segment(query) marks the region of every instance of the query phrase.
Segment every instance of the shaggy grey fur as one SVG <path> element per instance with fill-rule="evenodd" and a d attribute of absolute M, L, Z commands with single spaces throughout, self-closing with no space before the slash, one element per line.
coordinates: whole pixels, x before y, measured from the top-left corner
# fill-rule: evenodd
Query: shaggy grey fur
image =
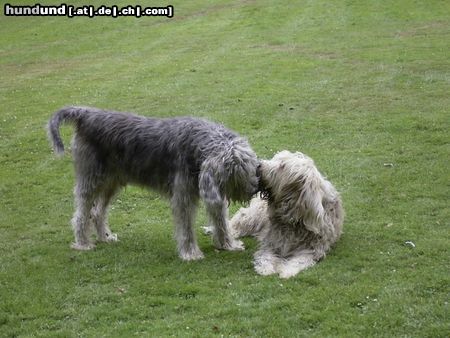
<path fill-rule="evenodd" d="M 315 166 L 313 160 L 300 152 L 294 153 L 283 151 L 275 155 L 273 159 L 261 162 L 261 182 L 264 192 L 260 193 L 267 198 L 254 197 L 251 202 L 249 207 L 240 209 L 230 222 L 232 235 L 237 238 L 251 235 L 256 237 L 260 243 L 259 249 L 255 254 L 254 266 L 259 274 L 266 275 L 277 273 L 284 278 L 288 278 L 311 266 L 324 257 L 326 253 L 341 235 L 344 215 L 341 199 L 339 194 L 330 182 L 323 177 Z"/>
<path fill-rule="evenodd" d="M 119 189 L 129 183 L 153 188 L 170 198 L 175 224 L 175 236 L 180 257 L 185 260 L 201 259 L 203 255 L 197 244 L 193 228 L 193 221 L 199 197 L 203 199 L 214 230 L 214 242 L 217 248 L 228 250 L 243 250 L 242 242 L 235 240 L 229 234 L 227 207 L 229 200 L 238 201 L 247 201 L 258 191 L 257 167 L 259 163 L 255 154 L 246 140 L 222 126 L 202 119 L 183 117 L 169 119 L 148 118 L 126 113 L 107 111 L 89 107 L 66 107 L 56 112 L 48 123 L 49 137 L 57 154 L 63 154 L 64 148 L 59 131 L 60 124 L 64 122 L 73 123 L 75 130 L 72 146 L 76 178 L 75 193 L 76 210 L 72 220 L 75 236 L 75 242 L 72 247 L 79 250 L 88 250 L 94 247 L 88 237 L 88 229 L 92 224 L 96 228 L 99 241 L 117 241 L 117 236 L 111 233 L 107 223 L 107 209 L 110 202 Z"/>

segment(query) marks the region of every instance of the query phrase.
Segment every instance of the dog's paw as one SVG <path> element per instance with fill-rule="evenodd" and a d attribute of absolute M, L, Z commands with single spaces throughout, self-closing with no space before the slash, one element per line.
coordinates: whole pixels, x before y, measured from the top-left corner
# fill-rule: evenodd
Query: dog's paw
<path fill-rule="evenodd" d="M 117 234 L 113 233 L 108 233 L 98 238 L 98 241 L 101 242 L 107 243 L 111 243 L 119 241 Z"/>
<path fill-rule="evenodd" d="M 298 274 L 301 271 L 298 269 L 281 269 L 281 271 L 279 271 L 279 277 L 285 279 L 287 279 L 292 277 Z"/>
<path fill-rule="evenodd" d="M 243 242 L 240 240 L 232 239 L 228 239 L 225 244 L 221 245 L 216 245 L 217 249 L 228 251 L 243 251 L 245 250 L 245 246 Z"/>
<path fill-rule="evenodd" d="M 179 254 L 180 258 L 185 261 L 189 261 L 200 260 L 204 258 L 204 254 L 198 249 L 199 250 L 195 250 L 188 252 L 183 252 Z"/>
<path fill-rule="evenodd" d="M 245 246 L 242 240 L 233 239 L 231 243 L 231 251 L 243 251 L 245 250 Z"/>
<path fill-rule="evenodd" d="M 285 279 L 290 278 L 296 275 L 300 272 L 316 264 L 311 255 L 305 255 L 303 256 L 296 257 L 290 260 L 284 261 L 283 264 L 280 264 L 277 269 L 280 277 Z"/>
<path fill-rule="evenodd" d="M 255 270 L 258 274 L 266 276 L 269 275 L 274 274 L 278 271 L 276 271 L 276 266 L 277 258 L 269 252 L 262 251 L 258 251 L 260 252 L 255 253 L 254 260 L 254 266 Z"/>
<path fill-rule="evenodd" d="M 95 249 L 95 244 L 91 243 L 85 244 L 76 243 L 72 243 L 71 246 L 72 249 L 80 251 L 87 251 Z"/>
<path fill-rule="evenodd" d="M 204 236 L 205 235 L 213 235 L 213 227 L 211 226 L 203 226 L 202 228 Z"/>
<path fill-rule="evenodd" d="M 271 275 L 276 273 L 274 266 L 272 264 L 265 262 L 267 263 L 256 263 L 256 261 L 254 267 L 256 272 L 261 275 L 266 276 Z"/>

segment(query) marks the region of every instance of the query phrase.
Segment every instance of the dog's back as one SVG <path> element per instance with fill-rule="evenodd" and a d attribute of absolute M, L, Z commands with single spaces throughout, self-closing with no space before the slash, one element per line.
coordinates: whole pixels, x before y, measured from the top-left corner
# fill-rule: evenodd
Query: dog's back
<path fill-rule="evenodd" d="M 152 143 L 167 144 L 172 143 L 174 147 L 181 146 L 187 144 L 200 147 L 207 144 L 212 145 L 212 140 L 221 140 L 222 144 L 231 143 L 238 138 L 237 134 L 220 125 L 203 119 L 190 117 L 162 118 L 150 118 L 122 112 L 107 111 L 91 107 L 65 107 L 56 112 L 49 121 L 48 126 L 49 135 L 56 153 L 64 153 L 64 146 L 59 131 L 60 125 L 65 122 L 72 122 L 75 126 L 77 134 L 86 138 L 86 140 L 106 148 L 121 145 L 125 147 L 131 144 L 148 144 Z"/>

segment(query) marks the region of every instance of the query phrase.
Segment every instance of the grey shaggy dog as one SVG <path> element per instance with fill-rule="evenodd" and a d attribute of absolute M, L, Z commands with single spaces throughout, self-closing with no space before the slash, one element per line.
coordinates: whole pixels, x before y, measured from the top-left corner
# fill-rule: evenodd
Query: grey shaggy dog
<path fill-rule="evenodd" d="M 117 240 L 117 236 L 111 232 L 107 222 L 107 211 L 110 201 L 121 188 L 129 183 L 152 188 L 169 197 L 175 222 L 175 236 L 180 257 L 184 260 L 194 260 L 203 258 L 203 254 L 198 246 L 193 228 L 193 222 L 198 201 L 202 197 L 214 230 L 213 235 L 215 246 L 220 249 L 229 250 L 243 250 L 242 242 L 234 239 L 229 233 L 228 214 L 228 201 L 248 201 L 258 191 L 258 182 L 257 171 L 259 163 L 255 154 L 245 139 L 222 126 L 202 119 L 187 117 L 161 119 L 157 118 L 148 118 L 126 113 L 107 111 L 89 107 L 65 107 L 55 113 L 48 123 L 49 137 L 57 154 L 64 153 L 64 147 L 59 131 L 60 123 L 71 122 L 75 128 L 72 146 L 76 177 L 75 194 L 76 209 L 72 221 L 75 237 L 72 248 L 79 250 L 89 250 L 96 246 L 89 240 L 89 228 L 95 227 L 100 242 L 112 242 Z"/>
<path fill-rule="evenodd" d="M 262 188 L 261 197 L 256 197 L 252 199 L 249 207 L 240 209 L 230 222 L 232 235 L 237 238 L 251 235 L 258 239 L 260 246 L 254 257 L 255 270 L 262 275 L 268 275 L 277 273 L 283 278 L 288 278 L 311 266 L 324 257 L 326 253 L 339 238 L 341 234 L 344 217 L 344 212 L 340 196 L 332 184 L 321 175 L 311 158 L 299 152 L 282 151 L 269 160 L 261 161 L 261 183 Z"/>

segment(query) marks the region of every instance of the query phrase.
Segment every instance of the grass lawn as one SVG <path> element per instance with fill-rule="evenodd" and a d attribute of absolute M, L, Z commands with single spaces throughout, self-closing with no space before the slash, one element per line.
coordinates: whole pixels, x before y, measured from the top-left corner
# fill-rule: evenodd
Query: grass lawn
<path fill-rule="evenodd" d="M 448 337 L 450 330 L 449 307 L 450 277 L 450 2 L 443 0 L 306 1 L 173 0 L 174 17 L 109 18 L 17 17 L 0 16 L 0 337 L 156 337 L 261 336 L 354 337 Z M 69 223 L 73 210 L 73 171 L 71 155 L 56 160 L 46 138 L 45 124 L 54 111 L 69 104 L 94 106 L 152 116 L 193 115 L 219 122 L 247 137 L 259 157 L 266 158 L 283 149 L 306 152 L 341 192 L 346 210 L 345 232 L 339 243 L 323 262 L 289 280 L 255 275 L 251 261 L 257 242 L 246 238 L 246 252 L 216 252 L 209 238 L 200 234 L 200 226 L 206 223 L 205 211 L 200 209 L 196 223 L 200 245 L 206 256 L 203 261 L 186 263 L 177 258 L 169 203 L 155 193 L 131 186 L 119 195 L 111 211 L 110 224 L 121 240 L 115 245 L 98 245 L 96 251 L 81 253 L 69 249 L 73 236 Z M 67 146 L 73 133 L 71 127 L 63 127 L 63 137 Z M 104 5 L 101 0 L 69 2 L 75 5 Z M 118 0 L 118 6 L 142 4 Z M 12 5 L 35 4 L 26 0 Z M 231 205 L 232 213 L 241 206 Z"/>

